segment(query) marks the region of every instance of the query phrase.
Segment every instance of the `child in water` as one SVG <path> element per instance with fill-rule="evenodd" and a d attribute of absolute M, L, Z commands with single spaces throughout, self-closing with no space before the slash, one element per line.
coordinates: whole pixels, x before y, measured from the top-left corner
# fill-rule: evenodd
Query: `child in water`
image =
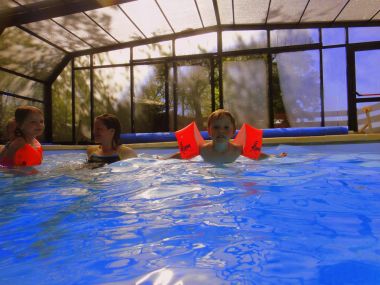
<path fill-rule="evenodd" d="M 7 123 L 5 127 L 5 138 L 7 142 L 5 146 L 0 146 L 0 155 L 2 151 L 2 150 L 10 144 L 10 143 L 15 137 L 16 123 L 14 117 L 7 122 Z"/>
<path fill-rule="evenodd" d="M 89 146 L 87 150 L 88 162 L 91 163 L 95 163 L 106 164 L 111 163 L 129 158 L 137 157 L 137 154 L 130 148 L 124 145 L 121 145 L 119 141 L 120 139 L 121 127 L 119 119 L 115 116 L 111 114 L 104 114 L 95 118 L 94 125 L 94 134 L 95 142 L 100 144 L 95 146 Z"/>
<path fill-rule="evenodd" d="M 215 163 L 230 163 L 235 161 L 242 153 L 242 146 L 234 143 L 230 141 L 236 130 L 235 120 L 231 113 L 223 109 L 219 109 L 210 114 L 208 118 L 208 132 L 211 138 L 211 142 L 208 142 L 200 146 L 200 154 L 204 161 Z M 259 159 L 277 156 L 278 157 L 285 157 L 287 153 L 282 153 L 278 155 L 269 155 L 264 153 L 260 153 Z M 180 152 L 169 157 L 172 158 L 181 158 Z"/>
<path fill-rule="evenodd" d="M 42 135 L 44 128 L 44 117 L 41 110 L 32 106 L 20 106 L 15 111 L 15 117 L 14 122 L 8 122 L 7 130 L 9 139 L 9 141 L 0 152 L 0 165 L 7 166 L 29 166 L 41 164 L 43 156 L 42 148 L 36 137 Z"/>

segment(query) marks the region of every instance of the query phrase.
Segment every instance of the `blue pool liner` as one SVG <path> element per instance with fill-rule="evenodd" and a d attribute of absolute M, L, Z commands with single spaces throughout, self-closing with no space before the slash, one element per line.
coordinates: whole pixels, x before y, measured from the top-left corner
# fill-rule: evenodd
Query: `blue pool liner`
<path fill-rule="evenodd" d="M 335 135 L 341 135 L 348 134 L 348 127 L 344 126 L 334 126 L 330 127 L 316 127 L 294 128 L 283 128 L 263 129 L 263 138 L 286 137 L 316 136 Z M 124 133 L 120 135 L 121 143 L 128 143 L 126 144 L 137 143 L 164 142 L 176 141 L 175 132 L 158 132 L 154 133 Z M 201 131 L 202 137 L 207 140 L 210 139 L 207 131 Z M 234 134 L 236 135 L 238 131 Z"/>

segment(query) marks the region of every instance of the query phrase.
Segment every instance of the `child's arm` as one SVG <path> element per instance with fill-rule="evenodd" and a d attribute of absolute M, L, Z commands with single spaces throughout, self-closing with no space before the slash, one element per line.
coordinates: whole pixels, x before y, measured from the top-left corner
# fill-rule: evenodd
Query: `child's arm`
<path fill-rule="evenodd" d="M 172 154 L 167 157 L 163 158 L 164 159 L 182 159 L 180 152 L 178 152 L 173 154 Z"/>
<path fill-rule="evenodd" d="M 279 158 L 286 157 L 287 155 L 287 153 L 286 152 L 282 152 L 282 153 L 276 155 L 274 154 L 268 154 L 261 152 L 259 157 L 258 159 L 260 160 L 269 158 L 274 157 Z"/>

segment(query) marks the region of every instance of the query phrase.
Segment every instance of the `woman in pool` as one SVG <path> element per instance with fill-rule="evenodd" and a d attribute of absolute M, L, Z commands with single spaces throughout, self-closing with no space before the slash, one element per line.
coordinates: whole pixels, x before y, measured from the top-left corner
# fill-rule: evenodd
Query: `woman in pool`
<path fill-rule="evenodd" d="M 205 161 L 215 163 L 230 163 L 235 161 L 239 156 L 243 154 L 243 146 L 237 143 L 230 141 L 232 138 L 236 130 L 235 120 L 231 113 L 223 109 L 219 109 L 210 114 L 208 118 L 208 132 L 211 138 L 211 142 L 204 143 L 202 138 L 199 143 L 199 154 Z M 261 152 L 261 144 L 254 152 L 255 159 L 262 159 L 270 157 L 285 157 L 287 153 L 282 153 L 278 155 L 269 155 Z M 182 158 L 181 152 L 171 155 L 170 158 Z"/>
<path fill-rule="evenodd" d="M 130 158 L 137 157 L 137 154 L 130 148 L 124 145 L 121 145 L 119 141 L 120 137 L 121 130 L 121 126 L 118 118 L 111 114 L 104 114 L 95 118 L 94 125 L 94 130 L 95 142 L 100 144 L 95 146 L 89 146 L 87 150 L 88 162 L 91 163 L 99 163 L 106 164 Z"/>

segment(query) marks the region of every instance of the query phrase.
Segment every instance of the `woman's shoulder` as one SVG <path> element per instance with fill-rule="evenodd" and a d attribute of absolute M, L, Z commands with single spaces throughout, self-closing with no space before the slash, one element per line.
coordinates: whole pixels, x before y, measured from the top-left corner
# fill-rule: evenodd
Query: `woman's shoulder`
<path fill-rule="evenodd" d="M 117 150 L 118 153 L 120 158 L 123 159 L 137 157 L 137 155 L 135 151 L 131 148 L 123 144 L 119 146 Z"/>
<path fill-rule="evenodd" d="M 99 148 L 99 146 L 97 145 L 89 145 L 87 148 L 87 155 L 90 155 L 96 152 Z"/>

